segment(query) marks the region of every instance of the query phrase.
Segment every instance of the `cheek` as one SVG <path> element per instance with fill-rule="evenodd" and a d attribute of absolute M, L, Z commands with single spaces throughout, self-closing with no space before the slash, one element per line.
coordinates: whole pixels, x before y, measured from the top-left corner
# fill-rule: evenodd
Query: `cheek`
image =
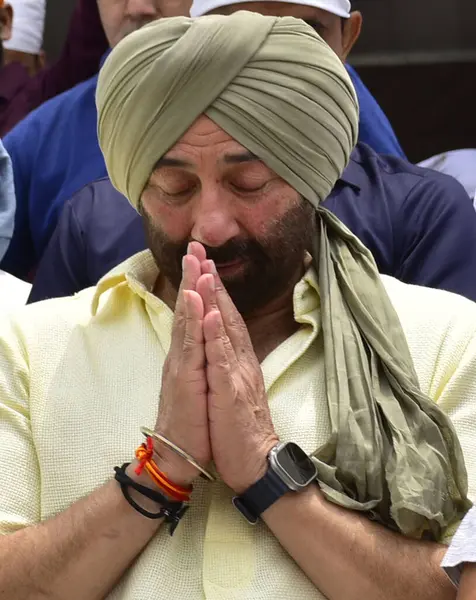
<path fill-rule="evenodd" d="M 280 194 L 273 194 L 256 204 L 241 206 L 237 217 L 240 223 L 247 233 L 253 237 L 260 238 L 266 237 L 268 232 L 272 227 L 287 211 L 295 206 L 299 201 L 299 197 L 293 193 L 291 197 L 287 192 Z"/>
<path fill-rule="evenodd" d="M 104 31 L 111 47 L 117 45 L 122 38 L 122 31 L 124 18 L 125 6 L 124 0 L 117 1 L 115 0 L 99 0 L 98 4 L 99 12 Z"/>
<path fill-rule="evenodd" d="M 191 210 L 187 207 L 174 207 L 164 203 L 154 202 L 153 207 L 149 209 L 148 202 L 143 201 L 144 208 L 150 216 L 154 224 L 158 226 L 172 241 L 177 242 L 181 241 L 190 236 L 193 225 L 191 221 Z"/>

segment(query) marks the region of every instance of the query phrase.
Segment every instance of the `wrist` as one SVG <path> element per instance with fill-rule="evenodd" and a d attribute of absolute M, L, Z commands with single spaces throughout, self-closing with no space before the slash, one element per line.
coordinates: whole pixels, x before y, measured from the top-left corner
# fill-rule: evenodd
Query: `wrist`
<path fill-rule="evenodd" d="M 164 444 L 153 442 L 154 451 L 153 460 L 157 467 L 169 480 L 178 485 L 184 487 L 190 487 L 200 474 L 200 472 L 183 458 L 179 456 Z"/>
<path fill-rule="evenodd" d="M 269 455 L 272 449 L 279 443 L 278 437 L 274 437 L 268 440 L 255 450 L 251 459 L 247 461 L 248 467 L 247 469 L 242 469 L 239 481 L 228 486 L 237 494 L 240 495 L 242 494 L 265 476 L 269 468 Z"/>
<path fill-rule="evenodd" d="M 157 486 L 144 470 L 140 475 L 137 475 L 136 470 L 139 465 L 139 461 L 135 460 L 126 468 L 126 475 L 132 479 L 135 482 L 154 491 L 158 492 L 164 495 L 168 500 L 173 501 L 173 499 L 167 496 L 162 489 Z M 156 512 L 162 507 L 159 503 L 145 496 L 132 488 L 130 488 L 129 492 L 134 501 L 138 503 L 141 507 L 150 512 Z"/>

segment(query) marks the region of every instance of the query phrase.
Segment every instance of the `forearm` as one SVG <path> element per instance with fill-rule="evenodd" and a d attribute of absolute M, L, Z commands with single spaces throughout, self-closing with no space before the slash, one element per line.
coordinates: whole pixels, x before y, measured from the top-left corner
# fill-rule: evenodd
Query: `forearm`
<path fill-rule="evenodd" d="M 117 482 L 111 481 L 54 518 L 41 524 L 0 538 L 0 599 L 37 600 L 44 597 L 50 600 L 97 600 L 103 599 L 156 532 L 162 521 L 151 520 L 139 514 L 126 501 Z M 142 497 L 140 503 L 148 510 L 159 511 L 158 505 Z"/>
<path fill-rule="evenodd" d="M 454 588 L 439 565 L 446 549 L 438 544 L 410 540 L 368 520 L 365 516 L 340 508 L 325 500 L 316 486 L 300 494 L 287 494 L 267 510 L 263 515 L 265 522 L 283 546 L 322 593 L 331 600 L 384 600 L 452 600 L 456 595 Z"/>
<path fill-rule="evenodd" d="M 465 566 L 462 576 L 459 593 L 458 594 L 458 600 L 474 600 L 476 596 L 476 564 L 469 564 Z"/>

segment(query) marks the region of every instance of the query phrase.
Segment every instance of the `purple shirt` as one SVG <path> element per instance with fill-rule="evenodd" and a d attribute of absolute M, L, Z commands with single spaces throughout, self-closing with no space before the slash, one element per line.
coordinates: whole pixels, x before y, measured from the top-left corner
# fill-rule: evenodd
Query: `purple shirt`
<path fill-rule="evenodd" d="M 97 0 L 79 0 L 73 15 L 65 45 L 58 61 L 31 78 L 24 66 L 16 62 L 5 66 L 0 70 L 0 139 L 33 110 L 49 99 L 67 90 L 94 75 L 98 70 L 101 58 L 109 46 L 104 33 L 97 8 Z"/>

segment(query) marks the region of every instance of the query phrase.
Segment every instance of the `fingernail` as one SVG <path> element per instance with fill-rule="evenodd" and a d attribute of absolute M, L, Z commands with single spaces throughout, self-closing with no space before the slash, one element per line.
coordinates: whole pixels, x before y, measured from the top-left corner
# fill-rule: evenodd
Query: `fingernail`
<path fill-rule="evenodd" d="M 208 260 L 209 264 L 211 273 L 215 275 L 217 274 L 217 271 L 216 266 L 213 260 Z"/>
<path fill-rule="evenodd" d="M 187 250 L 187 254 L 190 254 L 192 251 L 192 242 L 190 242 L 189 244 L 188 242 Z"/>
<path fill-rule="evenodd" d="M 186 255 L 184 255 L 182 259 L 182 272 L 185 268 L 185 263 Z"/>

